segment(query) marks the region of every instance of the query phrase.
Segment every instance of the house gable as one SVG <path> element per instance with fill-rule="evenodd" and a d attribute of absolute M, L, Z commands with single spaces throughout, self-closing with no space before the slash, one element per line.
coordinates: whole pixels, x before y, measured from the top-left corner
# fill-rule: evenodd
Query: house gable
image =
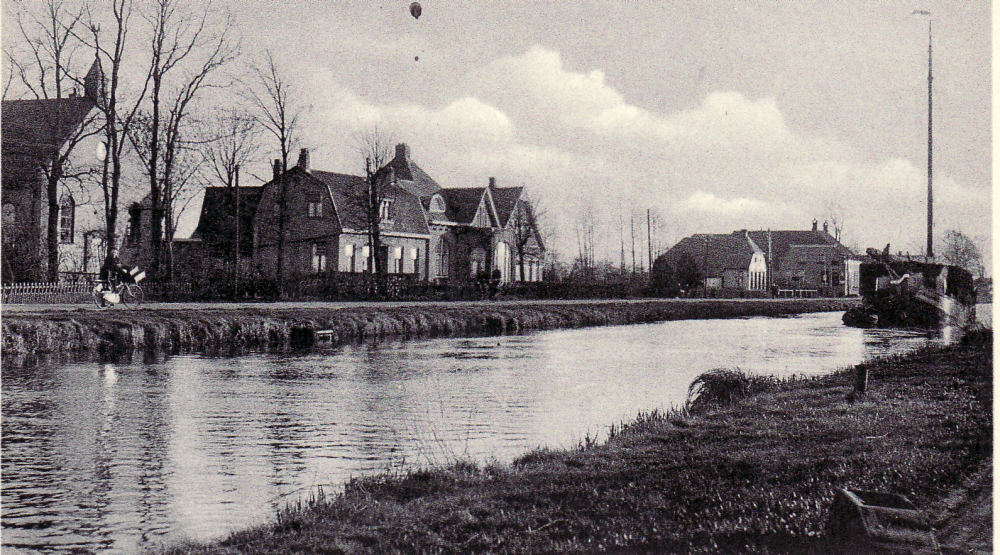
<path fill-rule="evenodd" d="M 399 186 L 403 188 L 419 199 L 427 199 L 443 188 L 425 172 L 411 159 L 409 146 L 403 143 L 396 144 L 396 150 L 394 158 L 388 164 L 392 169 Z"/>
<path fill-rule="evenodd" d="M 209 248 L 220 253 L 231 252 L 235 247 L 235 240 L 237 229 L 237 195 L 236 188 L 220 187 L 206 187 L 199 222 L 190 238 L 199 239 Z M 239 227 L 240 249 L 243 256 L 250 256 L 253 242 L 253 222 L 264 187 L 255 187 L 239 187 Z"/>
<path fill-rule="evenodd" d="M 521 199 L 523 187 L 491 187 L 491 197 L 495 206 L 499 227 L 508 227 L 515 210 L 522 201 Z"/>
<path fill-rule="evenodd" d="M 438 193 L 444 198 L 446 205 L 445 217 L 448 221 L 465 225 L 473 225 L 478 220 L 484 217 L 488 218 L 488 212 L 484 210 L 485 188 L 480 187 L 476 188 L 449 188 L 441 189 Z"/>
<path fill-rule="evenodd" d="M 87 181 L 85 169 L 98 166 L 94 155 L 99 127 L 93 124 L 98 116 L 95 103 L 96 95 L 76 96 L 74 91 L 71 97 L 27 100 L 6 100 L 2 102 L 2 145 L 0 161 L 4 218 L 1 231 L 6 255 L 13 257 L 5 261 L 4 279 L 39 279 L 47 263 L 46 223 L 49 217 L 49 193 L 46 186 L 46 173 L 55 159 L 63 157 L 65 175 L 75 174 Z M 96 271 L 103 253 L 103 241 L 95 241 L 98 226 L 102 226 L 103 211 L 97 208 L 95 197 L 90 197 L 85 186 L 73 186 L 77 181 L 65 178 L 58 183 L 54 200 L 59 209 L 57 243 L 59 272 L 81 272 Z M 88 84 L 93 84 L 100 75 L 100 66 L 95 62 L 86 78 Z M 13 265 L 19 266 L 15 276 L 6 271 Z M 94 86 L 88 85 L 86 89 L 91 94 Z"/>

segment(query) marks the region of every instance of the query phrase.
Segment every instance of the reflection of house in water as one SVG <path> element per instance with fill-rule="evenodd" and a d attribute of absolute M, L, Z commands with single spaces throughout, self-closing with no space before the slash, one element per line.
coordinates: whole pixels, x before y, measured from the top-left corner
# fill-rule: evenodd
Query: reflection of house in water
<path fill-rule="evenodd" d="M 754 231 L 742 230 L 727 234 L 697 234 L 683 239 L 658 258 L 653 270 L 669 266 L 676 269 L 682 258 L 690 258 L 697 266 L 703 279 L 702 286 L 709 292 L 722 290 L 756 292 L 769 292 L 781 295 L 808 295 L 837 296 L 858 294 L 858 269 L 860 262 L 854 254 L 828 233 L 828 226 L 825 222 L 821 231 L 814 220 L 812 230 L 768 230 Z"/>

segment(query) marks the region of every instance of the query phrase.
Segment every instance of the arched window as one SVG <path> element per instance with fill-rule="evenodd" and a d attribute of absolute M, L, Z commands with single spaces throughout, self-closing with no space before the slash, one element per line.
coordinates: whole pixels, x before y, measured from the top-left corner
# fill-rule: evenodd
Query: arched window
<path fill-rule="evenodd" d="M 74 243 L 75 212 L 75 202 L 71 195 L 65 195 L 60 202 L 59 227 L 59 237 L 61 243 Z"/>
<path fill-rule="evenodd" d="M 494 252 L 494 268 L 501 270 L 501 281 L 506 283 L 510 281 L 511 252 L 509 247 L 506 242 L 501 241 L 496 246 Z"/>
<path fill-rule="evenodd" d="M 430 205 L 430 211 L 442 213 L 446 211 L 446 207 L 445 203 L 443 199 L 440 195 L 435 195 L 431 198 Z"/>
<path fill-rule="evenodd" d="M 12 228 L 17 225 L 17 207 L 14 203 L 8 202 L 2 203 L 2 224 L 9 234 L 12 232 Z"/>

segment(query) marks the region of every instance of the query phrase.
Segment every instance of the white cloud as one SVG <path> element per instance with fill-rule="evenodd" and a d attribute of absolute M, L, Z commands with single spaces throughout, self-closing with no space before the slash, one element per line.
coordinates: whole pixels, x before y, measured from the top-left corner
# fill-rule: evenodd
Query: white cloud
<path fill-rule="evenodd" d="M 711 193 L 707 193 L 699 190 L 682 202 L 680 206 L 682 210 L 694 211 L 709 215 L 718 214 L 730 216 L 764 212 L 770 208 L 768 204 L 755 199 L 741 198 L 727 199 L 719 197 Z"/>
<path fill-rule="evenodd" d="M 484 185 L 488 176 L 496 176 L 502 184 L 525 185 L 546 203 L 552 220 L 559 222 L 561 240 L 549 243 L 565 253 L 577 252 L 572 230 L 580 206 L 589 203 L 600 213 L 608 255 L 614 254 L 622 215 L 655 208 L 665 220 L 658 229 L 665 244 L 697 232 L 727 232 L 736 229 L 807 229 L 813 219 L 839 218 L 846 240 L 862 248 L 893 243 L 903 249 L 918 249 L 925 235 L 926 181 L 923 165 L 901 157 L 870 161 L 850 145 L 794 132 L 775 97 L 753 99 L 733 90 L 709 92 L 697 107 L 664 114 L 628 102 L 598 68 L 579 72 L 567 70 L 559 53 L 536 45 L 522 55 L 501 58 L 468 75 L 468 90 L 458 91 L 439 108 L 407 103 L 376 105 L 341 87 L 329 73 L 316 77 L 324 96 L 316 99 L 315 141 L 325 141 L 332 162 L 357 166 L 349 149 L 341 156 L 343 139 L 377 124 L 411 146 L 416 160 L 444 186 Z M 974 236 L 990 236 L 989 199 L 942 174 L 936 180 L 938 234 L 958 225 Z"/>

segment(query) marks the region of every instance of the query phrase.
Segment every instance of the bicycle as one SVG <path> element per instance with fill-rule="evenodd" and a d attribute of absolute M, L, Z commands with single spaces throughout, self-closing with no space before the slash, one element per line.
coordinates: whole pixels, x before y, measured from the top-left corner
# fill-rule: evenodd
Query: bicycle
<path fill-rule="evenodd" d="M 100 310 L 109 308 L 115 304 L 120 303 L 131 309 L 138 309 L 142 302 L 143 298 L 143 289 L 136 283 L 127 283 L 120 281 L 116 283 L 112 283 L 110 290 L 104 289 L 101 284 L 96 285 L 93 291 L 94 302 Z"/>

